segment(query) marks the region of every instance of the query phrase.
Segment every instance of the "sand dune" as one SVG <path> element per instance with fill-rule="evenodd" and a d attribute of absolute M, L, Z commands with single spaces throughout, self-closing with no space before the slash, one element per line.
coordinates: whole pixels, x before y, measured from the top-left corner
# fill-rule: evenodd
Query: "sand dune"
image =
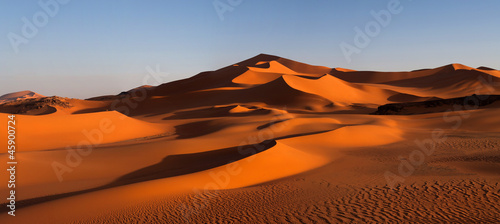
<path fill-rule="evenodd" d="M 13 101 L 7 102 L 0 105 L 0 112 L 5 113 L 19 114 L 34 115 L 44 115 L 56 113 L 61 114 L 72 114 L 85 113 L 98 112 L 108 110 L 110 103 L 103 101 L 98 101 L 84 100 L 65 98 L 55 96 L 53 97 L 46 97 L 28 98 L 24 98 Z"/>
<path fill-rule="evenodd" d="M 364 71 L 357 71 L 340 68 L 330 71 L 332 75 L 346 81 L 354 83 L 383 83 L 393 81 L 402 80 L 426 76 L 432 74 L 441 70 L 442 68 L 431 69 L 427 69 L 418 71 L 406 72 L 386 72 Z"/>
<path fill-rule="evenodd" d="M 426 76 L 409 79 L 386 82 L 385 84 L 393 86 L 402 87 L 418 88 L 419 95 L 430 94 L 435 97 L 446 98 L 451 98 L 464 96 L 475 94 L 497 94 L 498 90 L 495 90 L 495 83 L 500 83 L 500 78 L 482 71 L 461 65 L 453 64 L 444 67 L 438 72 Z M 433 85 L 429 87 L 429 83 L 433 83 Z"/>
<path fill-rule="evenodd" d="M 462 97 L 474 94 L 497 94 L 496 86 L 500 83 L 500 73 L 495 70 L 486 70 L 476 69 L 459 64 L 453 64 L 433 69 L 428 69 L 411 72 L 369 72 L 313 66 L 274 56 L 262 54 L 252 58 L 215 71 L 201 73 L 190 78 L 161 85 L 157 87 L 140 87 L 112 96 L 95 97 L 88 100 L 77 102 L 73 99 L 71 103 L 79 104 L 78 109 L 70 110 L 70 113 L 83 113 L 104 111 L 126 106 L 124 102 L 115 105 L 113 101 L 119 101 L 135 90 L 140 92 L 148 98 L 139 102 L 140 106 L 130 109 L 129 115 L 164 114 L 186 109 L 216 105 L 227 105 L 244 103 L 257 105 L 263 103 L 276 107 L 285 105 L 289 105 L 290 109 L 319 112 L 334 111 L 352 111 L 356 113 L 365 113 L 365 108 L 374 108 L 389 103 L 415 102 L 436 99 L 444 99 Z M 40 114 L 48 114 L 57 111 L 68 111 L 50 105 L 43 109 L 24 111 L 17 111 L 4 107 L 0 111 L 13 113 Z M 156 105 L 165 105 L 160 108 Z"/>
<path fill-rule="evenodd" d="M 237 77 L 233 81 L 234 83 L 243 84 L 264 84 L 274 80 L 284 75 L 291 75 L 307 77 L 318 77 L 325 73 L 302 73 L 294 71 L 287 67 L 281 64 L 277 61 L 271 61 L 269 62 L 264 62 L 263 64 L 259 64 L 255 67 L 248 67 L 248 71 Z M 306 72 L 311 72 L 319 70 L 312 68 L 310 69 L 300 70 Z M 296 68 L 299 66 L 291 66 Z"/>
<path fill-rule="evenodd" d="M 92 97 L 86 100 L 44 96 L 28 91 L 9 94 L 0 97 L 0 122 L 6 125 L 9 114 L 16 114 L 18 175 L 17 180 L 17 217 L 9 217 L 5 203 L 0 218 L 1 223 L 306 223 L 436 222 L 495 223 L 499 217 L 500 124 L 498 94 L 500 83 L 500 71 L 485 67 L 473 68 L 459 64 L 405 72 L 386 72 L 364 71 L 310 65 L 271 55 L 262 54 L 214 71 L 203 72 L 189 78 L 155 86 L 142 86 L 113 95 Z M 0 132 L 1 162 L 7 162 L 7 132 Z M 54 168 L 54 163 L 66 168 L 63 173 Z M 8 180 L 7 172 L 0 172 L 0 179 Z M 8 185 L 0 185 L 0 192 L 8 192 Z M 392 180 L 387 178 L 388 171 L 394 174 Z"/>
<path fill-rule="evenodd" d="M 59 114 L 39 116 L 28 116 L 18 115 L 17 119 L 21 121 L 18 126 L 22 132 L 18 132 L 19 146 L 19 151 L 25 151 L 44 150 L 62 148 L 69 146 L 75 147 L 83 142 L 92 144 L 91 145 L 108 143 L 121 141 L 162 134 L 167 132 L 165 127 L 152 124 L 127 117 L 117 112 L 102 112 L 89 114 L 73 115 L 59 115 Z M 42 128 L 43 132 L 39 132 Z"/>
<path fill-rule="evenodd" d="M 333 102 L 337 105 L 346 106 L 353 104 L 353 102 L 357 104 L 373 104 L 377 105 L 387 103 L 387 98 L 396 93 L 375 87 L 368 86 L 364 86 L 360 84 L 355 84 L 346 82 L 330 75 L 325 75 L 320 78 L 314 80 L 300 77 L 288 76 L 285 77 L 286 82 L 292 87 L 299 90 L 316 95 L 322 96 Z"/>
<path fill-rule="evenodd" d="M 31 91 L 21 91 L 19 92 L 11 93 L 0 96 L 0 104 L 13 101 L 25 99 L 32 99 L 46 97 L 42 95 Z"/>

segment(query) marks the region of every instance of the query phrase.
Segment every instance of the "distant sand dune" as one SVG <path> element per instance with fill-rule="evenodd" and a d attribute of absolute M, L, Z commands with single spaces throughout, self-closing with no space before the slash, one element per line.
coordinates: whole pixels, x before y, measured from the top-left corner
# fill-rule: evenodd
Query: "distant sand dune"
<path fill-rule="evenodd" d="M 19 92 L 11 93 L 0 96 L 0 104 L 13 101 L 27 99 L 33 99 L 45 97 L 45 96 L 42 95 L 31 91 L 21 91 Z"/>

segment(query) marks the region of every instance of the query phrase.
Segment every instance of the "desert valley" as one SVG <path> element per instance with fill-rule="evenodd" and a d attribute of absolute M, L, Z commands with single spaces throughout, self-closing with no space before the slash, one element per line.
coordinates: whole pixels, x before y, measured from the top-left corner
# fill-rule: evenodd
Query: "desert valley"
<path fill-rule="evenodd" d="M 8 216 L 8 201 L 3 201 L 0 223 L 340 223 L 446 222 L 453 223 L 496 223 L 500 217 L 500 70 L 484 67 L 474 68 L 459 64 L 405 72 L 359 71 L 310 65 L 273 55 L 262 54 L 214 71 L 200 73 L 192 77 L 156 86 L 143 86 L 114 95 L 98 96 L 86 100 L 44 95 L 29 91 L 8 94 L 0 97 L 0 123 L 6 125 L 11 114 L 16 116 L 16 217 Z M 4 165 L 10 159 L 7 150 L 7 132 L 0 132 L 1 160 Z M 9 179 L 8 172 L 0 172 L 0 179 L 6 184 Z M 9 187 L 1 183 L 2 196 L 8 197 Z"/>

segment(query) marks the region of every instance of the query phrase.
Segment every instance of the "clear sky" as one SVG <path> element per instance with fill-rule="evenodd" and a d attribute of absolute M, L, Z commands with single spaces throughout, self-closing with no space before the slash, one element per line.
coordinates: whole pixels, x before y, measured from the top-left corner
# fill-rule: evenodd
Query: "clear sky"
<path fill-rule="evenodd" d="M 166 82 L 188 77 L 203 71 L 217 69 L 262 53 L 272 54 L 307 63 L 332 67 L 341 67 L 359 70 L 381 70 L 385 71 L 408 70 L 436 67 L 452 63 L 462 63 L 472 67 L 485 66 L 499 69 L 500 49 L 500 0 L 469 1 L 461 0 L 400 0 L 399 13 L 390 12 L 387 4 L 396 0 L 363 1 L 359 0 L 174 0 L 100 0 L 72 0 L 65 4 L 57 3 L 58 11 L 51 5 L 47 11 L 39 3 L 55 3 L 57 0 L 0 0 L 0 94 L 24 90 L 31 90 L 47 96 L 56 95 L 79 98 L 116 93 L 142 85 L 149 67 L 162 73 L 161 79 L 149 79 L 148 84 L 159 84 L 153 80 Z M 372 36 L 367 46 L 355 45 L 356 27 L 365 32 L 368 23 Z M 340 47 L 343 43 L 356 47 L 359 52 L 351 54 L 349 62 Z M 385 27 L 372 16 L 371 11 L 379 13 L 381 9 L 390 13 L 390 20 L 383 16 Z M 27 28 L 26 21 L 36 28 L 36 32 Z"/>

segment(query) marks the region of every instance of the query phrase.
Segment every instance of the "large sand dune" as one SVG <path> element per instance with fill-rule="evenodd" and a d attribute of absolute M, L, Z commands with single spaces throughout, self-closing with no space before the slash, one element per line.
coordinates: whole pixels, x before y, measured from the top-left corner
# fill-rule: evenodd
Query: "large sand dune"
<path fill-rule="evenodd" d="M 28 91 L 0 96 L 0 122 L 6 125 L 9 114 L 16 114 L 17 148 L 16 217 L 8 216 L 6 204 L 2 204 L 0 223 L 339 223 L 395 223 L 429 222 L 436 223 L 495 223 L 500 219 L 500 132 L 499 103 L 500 71 L 483 67 L 477 69 L 459 64 L 407 72 L 386 72 L 364 71 L 310 65 L 271 55 L 262 54 L 214 71 L 204 72 L 189 78 L 156 86 L 143 86 L 111 96 L 98 96 L 84 100 L 44 96 Z M 0 132 L 1 163 L 8 161 L 7 132 Z M 6 172 L 0 172 L 0 179 L 6 183 L 9 177 Z M 0 192 L 8 192 L 8 186 L 1 184 Z"/>

